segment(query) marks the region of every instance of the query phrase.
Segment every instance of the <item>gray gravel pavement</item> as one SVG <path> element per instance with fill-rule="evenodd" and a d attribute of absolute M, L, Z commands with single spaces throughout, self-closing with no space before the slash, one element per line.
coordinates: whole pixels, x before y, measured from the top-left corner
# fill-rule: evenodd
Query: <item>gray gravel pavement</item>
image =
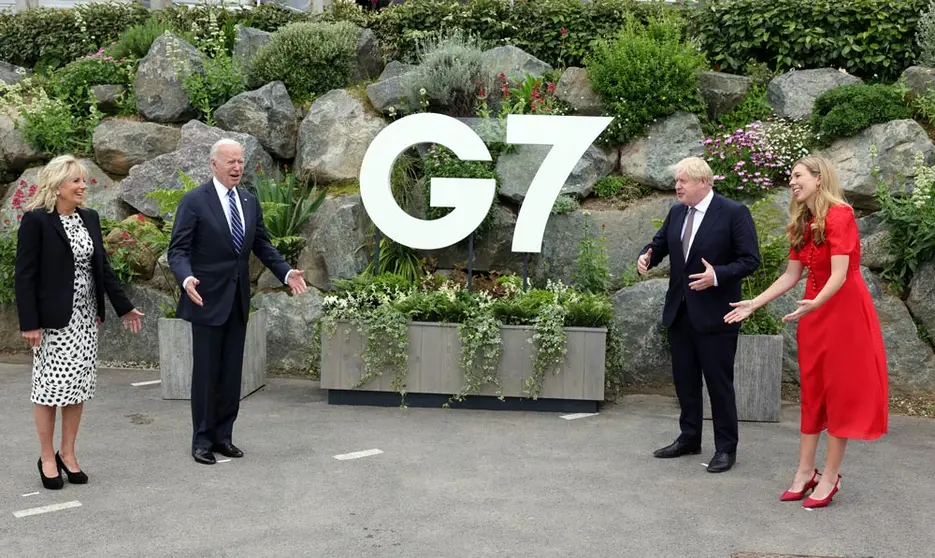
<path fill-rule="evenodd" d="M 678 406 L 671 397 L 634 395 L 594 416 L 564 421 L 559 413 L 510 412 L 329 406 L 316 382 L 278 378 L 243 401 L 233 440 L 247 456 L 207 467 L 191 459 L 189 402 L 161 400 L 158 386 L 132 387 L 130 383 L 158 378 L 158 371 L 101 370 L 96 397 L 87 404 L 78 443 L 79 460 L 92 482 L 49 492 L 41 487 L 36 466 L 38 450 L 29 397 L 30 367 L 0 363 L 0 418 L 4 427 L 0 461 L 0 557 L 180 557 L 539 556 L 700 557 L 727 558 L 741 552 L 882 558 L 935 556 L 935 421 L 892 416 L 890 434 L 876 443 L 853 442 L 848 449 L 841 491 L 829 509 L 809 511 L 777 499 L 789 482 L 796 463 L 798 407 L 786 406 L 781 424 L 742 424 L 737 466 L 725 474 L 708 474 L 702 464 L 714 453 L 710 422 L 706 423 L 704 454 L 675 460 L 654 460 L 651 451 L 675 438 Z M 63 503 L 74 507 L 19 517 L 15 513 Z M 334 456 L 373 449 L 383 452 L 343 461 Z"/>

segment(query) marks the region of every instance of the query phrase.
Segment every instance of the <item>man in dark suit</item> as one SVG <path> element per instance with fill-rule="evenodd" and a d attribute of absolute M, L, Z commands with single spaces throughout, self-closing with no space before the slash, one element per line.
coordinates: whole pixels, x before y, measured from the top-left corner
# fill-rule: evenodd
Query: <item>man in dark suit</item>
<path fill-rule="evenodd" d="M 243 457 L 243 452 L 232 443 L 232 430 L 239 408 L 244 345 L 250 298 L 249 257 L 251 251 L 295 294 L 306 292 L 306 286 L 300 270 L 292 270 L 269 241 L 258 199 L 245 190 L 238 188 L 244 168 L 243 147 L 233 140 L 222 139 L 212 147 L 210 155 L 213 179 L 186 193 L 181 200 L 177 210 L 168 252 L 168 265 L 187 296 L 180 297 L 176 317 L 191 322 L 193 349 L 191 404 L 193 425 L 192 454 L 197 463 L 209 464 L 216 463 L 213 451 L 229 457 Z"/>
<path fill-rule="evenodd" d="M 738 439 L 738 424 L 733 381 L 734 363 L 740 324 L 724 324 L 723 316 L 731 310 L 730 302 L 741 299 L 741 280 L 756 270 L 760 263 L 757 235 L 751 214 L 746 206 L 714 193 L 712 170 L 702 158 L 688 157 L 675 165 L 676 195 L 681 204 L 675 204 L 650 243 L 641 251 L 637 264 L 639 273 L 644 274 L 670 255 L 669 285 L 664 306 L 662 322 L 667 327 L 672 359 L 673 378 L 680 407 L 680 435 L 675 442 L 654 452 L 655 457 L 670 458 L 701 453 L 703 413 L 702 375 L 707 386 L 711 402 L 716 451 L 707 468 L 712 473 L 728 471 L 735 464 Z"/>

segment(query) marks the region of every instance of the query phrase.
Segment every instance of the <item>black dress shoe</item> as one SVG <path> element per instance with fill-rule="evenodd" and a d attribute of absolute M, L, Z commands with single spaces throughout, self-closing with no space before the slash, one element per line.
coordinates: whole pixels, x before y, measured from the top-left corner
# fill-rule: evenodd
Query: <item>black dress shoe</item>
<path fill-rule="evenodd" d="M 227 457 L 236 458 L 243 457 L 243 452 L 238 448 L 231 443 L 222 443 L 212 445 L 212 451 L 219 453 Z"/>
<path fill-rule="evenodd" d="M 70 484 L 84 484 L 88 483 L 88 476 L 80 470 L 74 473 L 68 470 L 68 469 L 61 458 L 59 452 L 56 452 L 56 460 L 57 466 L 60 471 L 64 471 Z"/>
<path fill-rule="evenodd" d="M 707 469 L 711 473 L 718 473 L 727 471 L 736 463 L 736 453 L 732 453 L 716 452 L 709 463 Z"/>
<path fill-rule="evenodd" d="M 216 459 L 213 453 L 209 449 L 203 448 L 193 448 L 192 455 L 196 462 L 203 464 L 207 464 L 212 465 L 216 463 Z"/>
<path fill-rule="evenodd" d="M 693 455 L 700 454 L 701 450 L 700 445 L 689 445 L 677 440 L 668 446 L 654 451 L 653 455 L 658 458 L 674 458 L 686 455 Z"/>
<path fill-rule="evenodd" d="M 42 467 L 41 456 L 38 461 L 38 467 L 40 474 L 43 487 L 52 490 L 57 490 L 63 488 L 64 482 L 60 472 L 58 471 L 58 475 L 54 477 L 45 477 Z"/>

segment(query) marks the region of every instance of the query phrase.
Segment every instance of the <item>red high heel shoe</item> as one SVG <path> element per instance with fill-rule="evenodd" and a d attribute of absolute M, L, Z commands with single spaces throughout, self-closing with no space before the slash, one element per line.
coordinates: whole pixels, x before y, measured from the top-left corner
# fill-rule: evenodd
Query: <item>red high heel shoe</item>
<path fill-rule="evenodd" d="M 813 476 L 805 485 L 801 492 L 796 492 L 787 490 L 781 495 L 780 500 L 783 501 L 797 501 L 802 499 L 807 491 L 816 487 L 818 483 L 818 476 L 820 476 L 817 469 L 815 469 Z"/>
<path fill-rule="evenodd" d="M 804 508 L 811 509 L 825 507 L 830 504 L 834 495 L 838 492 L 841 479 L 841 475 L 839 474 L 835 484 L 828 496 L 820 500 L 814 499 L 810 497 L 805 500 L 802 505 Z"/>

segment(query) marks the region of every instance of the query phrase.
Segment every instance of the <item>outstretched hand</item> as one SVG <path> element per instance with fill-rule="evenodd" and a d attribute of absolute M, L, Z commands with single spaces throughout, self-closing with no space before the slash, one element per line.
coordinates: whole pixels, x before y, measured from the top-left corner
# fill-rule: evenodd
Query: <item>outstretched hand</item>
<path fill-rule="evenodd" d="M 752 303 L 752 300 L 742 300 L 744 301 L 730 303 L 730 307 L 735 308 L 724 317 L 724 322 L 730 324 L 739 322 L 750 316 L 755 310 Z"/>
<path fill-rule="evenodd" d="M 693 279 L 689 286 L 692 290 L 699 291 L 704 290 L 713 286 L 715 277 L 714 269 L 712 265 L 702 258 L 702 262 L 705 267 L 705 271 L 702 273 L 689 275 L 689 279 Z"/>
<path fill-rule="evenodd" d="M 652 249 L 653 248 L 649 248 L 646 253 L 638 257 L 637 268 L 639 273 L 643 275 L 647 274 L 649 269 L 649 265 L 651 261 Z"/>
<path fill-rule="evenodd" d="M 292 270 L 287 281 L 288 286 L 290 287 L 293 295 L 297 295 L 307 291 L 307 287 L 304 279 L 301 275 L 305 272 L 302 270 Z"/>
<path fill-rule="evenodd" d="M 798 308 L 793 312 L 783 317 L 782 321 L 786 323 L 796 321 L 803 316 L 815 310 L 818 306 L 813 299 L 805 299 L 797 301 Z"/>
<path fill-rule="evenodd" d="M 145 315 L 134 308 L 129 312 L 123 316 L 124 328 L 135 334 L 140 333 L 142 326 L 141 317 Z"/>

